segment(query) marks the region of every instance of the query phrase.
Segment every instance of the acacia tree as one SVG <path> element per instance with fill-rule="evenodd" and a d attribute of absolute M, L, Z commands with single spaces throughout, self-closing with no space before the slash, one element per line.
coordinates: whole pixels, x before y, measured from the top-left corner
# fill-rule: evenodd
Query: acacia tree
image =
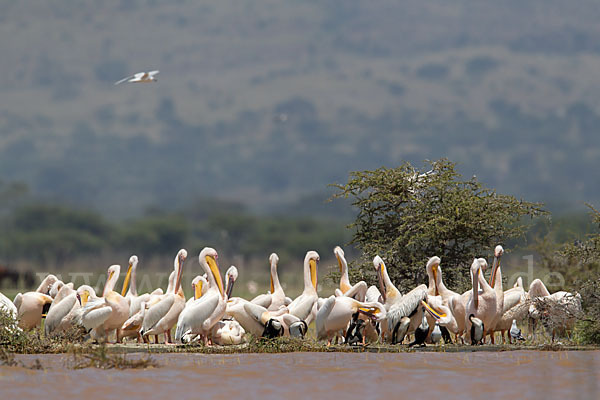
<path fill-rule="evenodd" d="M 580 324 L 579 334 L 580 340 L 584 343 L 589 343 L 600 344 L 600 232 L 600 212 L 590 204 L 587 204 L 591 211 L 593 223 L 597 226 L 597 232 L 590 235 L 587 240 L 565 245 L 559 255 L 563 260 L 562 264 L 564 267 L 561 272 L 571 284 L 575 288 L 577 288 L 582 297 L 583 316 Z"/>
<path fill-rule="evenodd" d="M 396 168 L 382 168 L 372 171 L 352 172 L 346 184 L 332 185 L 339 190 L 332 198 L 352 198 L 353 204 L 358 210 L 356 220 L 348 227 L 354 230 L 352 242 L 364 253 L 364 258 L 355 262 L 355 273 L 368 280 L 373 271 L 372 258 L 378 254 L 385 260 L 391 278 L 401 291 L 406 291 L 426 281 L 425 265 L 429 257 L 436 255 L 441 257 L 444 277 L 449 286 L 459 290 L 468 284 L 468 269 L 473 259 L 490 253 L 495 245 L 523 234 L 527 228 L 521 221 L 524 216 L 532 217 L 546 214 L 540 203 L 527 202 L 508 195 L 502 195 L 485 187 L 474 178 L 465 181 L 456 170 L 455 164 L 445 159 L 427 163 L 426 168 L 420 171 L 407 162 Z"/>

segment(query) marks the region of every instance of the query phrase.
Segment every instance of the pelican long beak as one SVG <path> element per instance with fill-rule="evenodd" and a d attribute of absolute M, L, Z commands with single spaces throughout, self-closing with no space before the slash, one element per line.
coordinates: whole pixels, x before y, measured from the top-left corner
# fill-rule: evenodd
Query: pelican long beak
<path fill-rule="evenodd" d="M 233 288 L 234 282 L 233 276 L 230 275 L 227 282 L 227 288 L 226 292 L 227 298 L 230 298 Z"/>
<path fill-rule="evenodd" d="M 489 282 L 491 287 L 493 288 L 495 284 L 497 268 L 498 269 L 500 265 L 500 259 L 499 257 L 495 257 L 494 260 L 492 271 Z"/>
<path fill-rule="evenodd" d="M 179 289 L 181 284 L 181 280 L 183 269 L 184 264 L 186 259 L 184 256 L 180 256 L 179 259 L 179 266 L 177 275 L 176 279 L 175 288 L 175 293 L 177 293 Z"/>
<path fill-rule="evenodd" d="M 376 319 L 377 319 L 377 317 L 381 312 L 380 308 L 374 307 L 360 307 L 359 306 L 358 311 L 359 312 L 366 315 L 371 318 Z"/>
<path fill-rule="evenodd" d="M 84 306 L 86 305 L 89 299 L 90 294 L 86 289 L 84 292 L 83 290 L 81 301 L 81 305 Z"/>
<path fill-rule="evenodd" d="M 203 283 L 202 281 L 198 281 L 194 286 L 194 299 L 196 300 L 202 296 L 202 289 Z"/>
<path fill-rule="evenodd" d="M 437 265 L 436 267 L 432 269 L 433 273 L 434 279 L 435 295 L 437 296 L 439 295 L 439 291 L 437 283 L 437 273 L 438 275 L 437 269 Z"/>
<path fill-rule="evenodd" d="M 314 258 L 309 260 L 310 269 L 311 281 L 313 286 L 316 291 L 317 289 L 317 281 L 318 277 L 317 272 L 317 262 Z"/>
<path fill-rule="evenodd" d="M 377 271 L 378 275 L 379 283 L 381 290 L 381 295 L 383 299 L 384 303 L 386 301 L 387 297 L 385 282 L 383 278 L 383 274 L 385 266 L 382 262 L 379 266 Z"/>
<path fill-rule="evenodd" d="M 211 256 L 207 256 L 206 259 L 207 262 L 219 289 L 221 296 L 224 296 L 224 291 L 223 284 L 219 269 L 218 264 L 215 258 Z"/>
<path fill-rule="evenodd" d="M 109 282 L 111 281 L 114 275 L 114 271 L 110 271 L 110 272 L 107 279 L 105 283 L 105 286 L 103 292 L 103 297 L 105 297 L 106 296 Z"/>
<path fill-rule="evenodd" d="M 125 296 L 130 282 L 132 270 L 132 265 L 130 262 L 129 265 L 127 273 L 124 280 L 121 296 Z"/>
<path fill-rule="evenodd" d="M 340 274 L 343 272 L 343 265 L 341 260 L 339 256 L 338 257 L 336 253 L 336 256 L 339 268 Z"/>
<path fill-rule="evenodd" d="M 274 285 L 273 278 L 272 274 L 270 278 L 270 282 L 271 294 L 275 293 L 274 292 Z"/>
<path fill-rule="evenodd" d="M 437 320 L 439 320 L 444 317 L 446 317 L 446 315 L 447 314 L 443 313 L 442 314 L 433 309 L 429 304 L 422 300 L 421 302 L 425 309 L 431 316 Z"/>

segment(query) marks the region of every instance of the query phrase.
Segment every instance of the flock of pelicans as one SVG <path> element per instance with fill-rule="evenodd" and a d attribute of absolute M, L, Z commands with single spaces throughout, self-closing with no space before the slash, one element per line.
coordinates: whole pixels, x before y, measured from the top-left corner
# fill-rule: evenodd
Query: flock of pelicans
<path fill-rule="evenodd" d="M 363 281 L 351 285 L 348 278 L 347 264 L 342 248 L 334 248 L 341 275 L 340 284 L 333 295 L 321 299 L 317 292 L 317 268 L 320 255 L 314 251 L 307 251 L 303 264 L 304 288 L 302 294 L 293 300 L 285 295 L 277 274 L 278 257 L 274 252 L 270 257 L 271 290 L 251 300 L 231 296 L 238 273 L 234 265 L 227 271 L 223 282 L 218 264 L 218 253 L 212 248 L 206 247 L 199 253 L 199 262 L 205 274 L 192 279 L 193 297 L 186 301 L 181 285 L 181 278 L 188 251 L 182 249 L 177 253 L 167 289 L 139 295 L 136 289 L 137 256 L 131 256 L 120 294 L 114 290 L 120 275 L 120 265 L 108 267 L 108 277 L 100 297 L 91 286 L 83 285 L 75 290 L 72 283 L 66 284 L 49 274 L 35 292 L 18 293 L 13 302 L 0 293 L 0 307 L 6 310 L 17 320 L 20 329 L 34 329 L 45 316 L 45 335 L 53 335 L 77 325 L 84 327 L 94 341 L 108 341 L 114 331 L 116 343 L 130 337 L 148 343 L 153 335 L 155 344 L 163 334 L 165 343 L 173 343 L 171 332 L 175 326 L 175 343 L 201 342 L 222 345 L 244 343 L 247 332 L 258 337 L 290 336 L 304 338 L 311 323 L 315 322 L 317 339 L 351 344 L 381 341 L 401 345 L 413 334 L 409 346 L 452 342 L 451 332 L 460 343 L 481 344 L 488 339 L 494 344 L 495 332 L 500 332 L 502 340 L 524 340 L 515 321 L 542 319 L 547 310 L 536 310 L 534 298 L 551 299 L 573 310 L 573 316 L 581 309 L 581 297 L 565 292 L 550 294 L 540 280 L 532 281 L 528 293 L 523 289 L 521 277 L 511 289 L 503 291 L 500 261 L 503 253 L 502 246 L 496 246 L 489 284 L 482 273 L 489 266 L 484 258 L 475 259 L 470 268 L 472 289 L 460 295 L 444 286 L 439 256 L 430 258 L 426 266 L 429 281 L 402 295 L 389 278 L 385 263 L 378 255 L 372 260 L 379 280 L 379 286 L 369 286 Z M 570 317 L 559 328 L 567 331 L 573 328 L 576 317 Z"/>

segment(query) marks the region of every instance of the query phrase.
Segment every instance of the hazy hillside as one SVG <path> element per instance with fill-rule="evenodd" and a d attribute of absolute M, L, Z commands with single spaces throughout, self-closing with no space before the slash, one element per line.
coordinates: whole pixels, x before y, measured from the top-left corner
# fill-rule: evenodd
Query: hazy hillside
<path fill-rule="evenodd" d="M 594 1 L 391 1 L 137 1 L 73 2 L 53 0 L 40 3 L 1 1 L 0 28 L 0 179 L 24 181 L 45 195 L 92 206 L 115 215 L 137 214 L 147 205 L 180 205 L 197 196 L 237 199 L 263 211 L 327 189 L 326 184 L 345 180 L 349 171 L 445 157 L 458 162 L 465 175 L 475 174 L 490 187 L 532 200 L 578 204 L 598 199 L 600 192 L 595 170 L 600 156 L 600 32 L 598 3 Z M 131 73 L 155 68 L 161 70 L 157 84 L 113 86 L 113 82 Z"/>

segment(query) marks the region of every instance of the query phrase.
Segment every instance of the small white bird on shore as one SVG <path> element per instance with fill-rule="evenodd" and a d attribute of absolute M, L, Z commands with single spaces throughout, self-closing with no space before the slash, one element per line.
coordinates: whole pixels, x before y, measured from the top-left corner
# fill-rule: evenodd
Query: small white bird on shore
<path fill-rule="evenodd" d="M 123 83 L 144 83 L 157 82 L 156 76 L 160 71 L 156 70 L 148 72 L 140 72 L 122 79 L 114 83 L 116 85 Z"/>
<path fill-rule="evenodd" d="M 524 341 L 526 339 L 522 336 L 521 331 L 517 326 L 516 321 L 517 320 L 513 319 L 512 324 L 510 331 L 510 336 L 512 339 Z"/>

